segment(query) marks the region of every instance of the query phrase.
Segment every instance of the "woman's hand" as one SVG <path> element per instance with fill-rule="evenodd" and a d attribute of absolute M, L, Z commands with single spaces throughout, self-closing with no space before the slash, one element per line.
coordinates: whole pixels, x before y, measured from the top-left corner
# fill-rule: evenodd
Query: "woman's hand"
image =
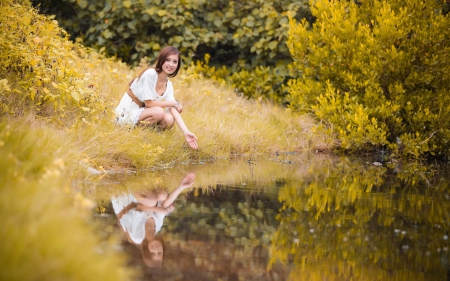
<path fill-rule="evenodd" d="M 185 188 L 191 187 L 194 182 L 195 177 L 195 173 L 191 172 L 192 173 L 187 174 L 183 179 L 180 184 L 180 187 Z"/>
<path fill-rule="evenodd" d="M 197 140 L 198 140 L 196 136 L 192 133 L 188 131 L 184 134 L 184 135 L 187 142 L 191 148 L 196 149 L 198 148 Z"/>

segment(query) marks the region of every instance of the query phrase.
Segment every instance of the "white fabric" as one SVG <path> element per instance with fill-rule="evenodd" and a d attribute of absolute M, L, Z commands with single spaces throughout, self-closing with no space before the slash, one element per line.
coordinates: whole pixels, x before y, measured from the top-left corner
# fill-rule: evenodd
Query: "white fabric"
<path fill-rule="evenodd" d="M 119 220 L 123 230 L 127 232 L 134 243 L 141 244 L 145 237 L 145 223 L 148 218 L 153 217 L 155 224 L 155 234 L 161 230 L 163 223 L 165 215 L 164 213 L 155 212 L 149 211 L 139 211 L 134 208 L 124 214 Z M 136 198 L 131 194 L 118 197 L 113 197 L 111 200 L 116 215 L 122 211 L 125 207 L 134 202 L 137 203 Z M 161 206 L 163 202 L 158 202 L 157 206 Z"/>
<path fill-rule="evenodd" d="M 175 101 L 174 94 L 173 84 L 168 79 L 165 91 L 161 96 L 156 93 L 156 86 L 158 78 L 158 73 L 152 68 L 145 71 L 140 78 L 136 78 L 133 82 L 130 87 L 133 92 L 138 99 L 143 102 L 147 100 L 162 101 L 162 100 Z M 144 109 L 143 107 L 139 107 L 136 103 L 135 104 L 126 92 L 115 110 L 118 124 L 129 124 L 133 125 L 137 123 L 141 114 Z"/>

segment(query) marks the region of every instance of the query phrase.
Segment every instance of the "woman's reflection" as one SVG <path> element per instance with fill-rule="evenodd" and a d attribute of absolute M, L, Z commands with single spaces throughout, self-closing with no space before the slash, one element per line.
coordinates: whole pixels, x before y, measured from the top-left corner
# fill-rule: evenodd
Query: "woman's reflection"
<path fill-rule="evenodd" d="M 118 218 L 118 222 L 124 231 L 127 237 L 129 242 L 138 245 L 142 245 L 142 255 L 145 262 L 149 267 L 161 267 L 164 254 L 164 241 L 158 233 L 163 225 L 163 221 L 165 216 L 170 214 L 174 209 L 174 201 L 185 188 L 191 187 L 194 182 L 195 173 L 188 173 L 181 182 L 179 186 L 169 194 L 166 190 L 161 188 L 149 191 L 145 193 L 133 194 L 129 194 L 118 197 L 113 197 L 111 201 L 115 212 Z"/>

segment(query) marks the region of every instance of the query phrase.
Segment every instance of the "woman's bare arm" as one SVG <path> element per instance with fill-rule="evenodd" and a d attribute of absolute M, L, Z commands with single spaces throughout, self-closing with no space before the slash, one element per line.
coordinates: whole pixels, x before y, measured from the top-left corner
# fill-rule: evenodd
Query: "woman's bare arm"
<path fill-rule="evenodd" d="M 154 212 L 167 214 L 173 211 L 173 206 L 163 207 L 151 206 L 147 206 L 142 204 L 138 204 L 138 205 L 136 208 L 136 210 L 141 211 L 149 211 Z"/>
<path fill-rule="evenodd" d="M 196 173 L 189 173 L 189 174 L 185 176 L 178 187 L 170 193 L 166 200 L 163 202 L 162 207 L 167 207 L 171 206 L 180 193 L 186 188 L 191 187 L 194 182 L 195 174 Z"/>
<path fill-rule="evenodd" d="M 189 131 L 177 109 L 171 106 L 170 111 L 171 113 L 174 118 L 175 121 L 183 133 L 185 137 L 186 141 L 187 141 L 191 148 L 196 149 L 198 148 L 197 140 L 198 140 L 196 136 L 192 133 Z"/>
<path fill-rule="evenodd" d="M 176 101 L 160 101 L 150 100 L 146 100 L 145 102 L 145 106 L 146 108 L 157 107 L 161 107 L 163 108 L 168 107 L 172 107 L 177 105 L 179 103 Z"/>

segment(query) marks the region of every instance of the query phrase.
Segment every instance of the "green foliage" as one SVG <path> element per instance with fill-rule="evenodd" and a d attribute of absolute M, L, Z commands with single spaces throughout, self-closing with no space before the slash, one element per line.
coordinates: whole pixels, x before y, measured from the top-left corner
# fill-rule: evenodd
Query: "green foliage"
<path fill-rule="evenodd" d="M 441 14 L 442 2 L 432 0 L 426 1 L 361 1 L 357 4 L 352 1 L 312 1 L 311 12 L 318 18 L 312 26 L 304 20 L 298 23 L 294 20 L 290 21 L 289 39 L 287 43 L 294 61 L 290 66 L 294 79 L 289 82 L 290 90 L 289 101 L 292 108 L 301 111 L 312 111 L 327 127 L 332 128 L 341 141 L 341 148 L 347 150 L 369 150 L 382 146 L 388 146 L 397 153 L 407 157 L 420 157 L 428 154 L 446 156 L 450 155 L 450 94 L 450 73 L 447 68 L 450 61 L 449 28 L 450 18 Z"/>
<path fill-rule="evenodd" d="M 117 56 L 129 62 L 137 62 L 144 56 L 155 57 L 162 46 L 167 45 L 173 45 L 179 48 L 182 53 L 191 56 L 197 53 L 203 53 L 199 48 L 214 49 L 214 59 L 222 62 L 235 61 L 242 58 L 248 64 L 256 65 L 268 60 L 274 62 L 282 57 L 288 58 L 288 50 L 285 44 L 289 16 L 299 18 L 308 14 L 308 8 L 303 1 L 206 1 L 188 0 L 166 1 L 113 0 L 101 1 L 87 1 L 66 0 L 62 1 L 33 1 L 45 14 L 54 14 L 61 25 L 73 36 L 83 38 L 83 42 L 88 46 L 105 47 L 106 53 Z"/>
<path fill-rule="evenodd" d="M 285 97 L 287 90 L 284 82 L 286 81 L 288 72 L 286 66 L 282 64 L 279 66 L 274 67 L 264 66 L 258 66 L 249 71 L 244 69 L 238 71 L 234 71 L 224 66 L 218 68 L 209 65 L 210 55 L 206 53 L 204 63 L 200 61 L 191 62 L 190 66 L 186 68 L 185 73 L 187 73 L 189 79 L 195 79 L 208 78 L 222 85 L 227 85 L 235 90 L 238 95 L 242 95 L 248 98 L 262 98 L 279 103 L 285 103 Z"/>

